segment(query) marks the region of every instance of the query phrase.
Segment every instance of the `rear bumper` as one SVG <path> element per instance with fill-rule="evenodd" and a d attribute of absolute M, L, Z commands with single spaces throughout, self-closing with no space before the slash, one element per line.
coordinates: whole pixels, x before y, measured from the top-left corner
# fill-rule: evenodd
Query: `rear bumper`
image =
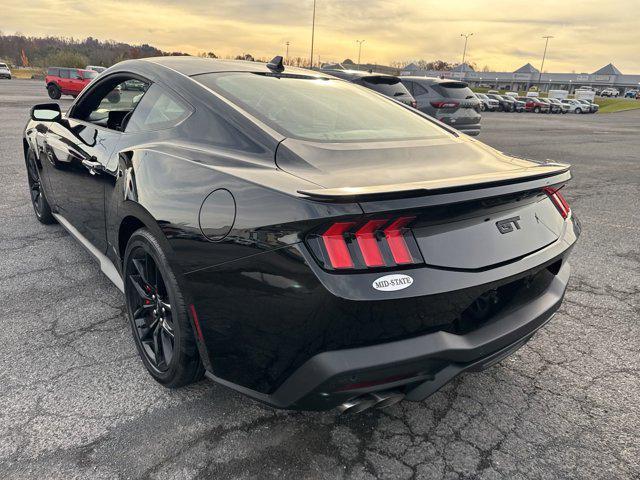
<path fill-rule="evenodd" d="M 370 392 L 394 388 L 404 390 L 407 400 L 420 401 L 432 394 L 462 372 L 470 370 L 481 370 L 498 362 L 519 348 L 549 321 L 562 302 L 570 274 L 570 266 L 565 260 L 560 269 L 545 289 L 517 307 L 503 311 L 488 323 L 466 334 L 461 335 L 440 331 L 403 340 L 365 347 L 323 352 L 312 357 L 303 364 L 272 394 L 264 394 L 223 380 L 208 372 L 208 377 L 274 407 L 304 410 L 325 410 L 333 408 L 351 398 Z"/>

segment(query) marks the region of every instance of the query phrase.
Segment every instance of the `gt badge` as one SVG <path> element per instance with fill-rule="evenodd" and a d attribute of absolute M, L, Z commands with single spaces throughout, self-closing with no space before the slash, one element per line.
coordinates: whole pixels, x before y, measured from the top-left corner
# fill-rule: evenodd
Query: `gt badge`
<path fill-rule="evenodd" d="M 514 217 L 510 218 L 496 222 L 496 226 L 501 234 L 511 233 L 514 229 L 521 229 L 519 223 L 520 219 L 519 215 Z"/>

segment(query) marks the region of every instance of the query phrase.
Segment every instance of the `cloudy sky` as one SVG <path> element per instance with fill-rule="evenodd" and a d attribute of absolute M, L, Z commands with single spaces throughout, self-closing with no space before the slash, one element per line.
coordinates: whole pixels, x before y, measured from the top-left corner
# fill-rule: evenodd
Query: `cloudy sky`
<path fill-rule="evenodd" d="M 640 73 L 638 0 L 579 0 L 520 2 L 501 0 L 317 0 L 315 51 L 322 61 L 341 61 L 346 58 L 358 59 L 356 39 L 364 39 L 361 61 L 383 63 L 418 59 L 460 61 L 464 40 L 459 33 L 473 32 L 468 48 L 468 58 L 480 67 L 487 65 L 494 69 L 511 71 L 529 61 L 539 68 L 544 44 L 543 35 L 552 35 L 545 71 L 591 72 L 611 61 L 625 73 Z M 164 50 L 177 50 L 195 54 L 204 51 L 213 51 L 220 56 L 249 53 L 262 58 L 284 53 L 284 42 L 290 41 L 290 56 L 309 57 L 313 0 L 142 0 L 130 1 L 108 0 L 1 0 L 0 29 L 3 33 L 84 37 L 89 36 L 133 43 L 148 43 Z"/>

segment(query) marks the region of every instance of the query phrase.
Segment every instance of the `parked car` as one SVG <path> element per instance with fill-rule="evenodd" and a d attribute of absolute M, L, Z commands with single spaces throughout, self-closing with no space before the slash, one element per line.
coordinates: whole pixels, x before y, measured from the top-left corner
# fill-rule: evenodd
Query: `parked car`
<path fill-rule="evenodd" d="M 35 217 L 42 223 L 58 222 L 94 256 L 110 280 L 122 291 L 125 311 L 138 353 L 150 376 L 166 387 L 176 388 L 206 377 L 277 408 L 358 412 L 373 406 L 384 407 L 401 400 L 421 401 L 462 372 L 485 369 L 516 351 L 550 320 L 561 305 L 570 275 L 569 254 L 581 231 L 579 222 L 563 196 L 571 176 L 569 165 L 516 158 L 472 140 L 415 109 L 320 72 L 283 66 L 281 56 L 266 64 L 187 57 L 158 57 L 121 62 L 87 87 L 63 116 L 58 103 L 34 105 L 24 132 L 24 158 Z M 111 105 L 105 97 L 124 81 L 135 79 L 149 85 L 136 105 L 123 96 L 119 105 Z"/>
<path fill-rule="evenodd" d="M 580 102 L 585 105 L 586 108 L 588 108 L 588 112 L 586 113 L 594 113 L 598 111 L 599 109 L 599 105 L 595 103 L 588 100 L 577 100 Z"/>
<path fill-rule="evenodd" d="M 565 99 L 561 102 L 568 106 L 568 112 L 579 114 L 584 113 L 589 113 L 589 109 L 585 105 L 579 101 L 575 99 Z"/>
<path fill-rule="evenodd" d="M 562 103 L 562 101 L 558 98 L 548 98 L 548 101 L 560 108 L 559 113 L 566 114 L 569 110 L 569 109 L 568 105 Z"/>
<path fill-rule="evenodd" d="M 92 80 L 98 76 L 97 72 L 90 70 L 72 68 L 52 67 L 48 67 L 45 79 L 46 88 L 50 99 L 58 99 L 63 95 L 70 95 L 75 98 Z"/>
<path fill-rule="evenodd" d="M 548 104 L 549 108 L 546 113 L 551 113 L 555 114 L 563 112 L 562 111 L 561 103 L 560 105 L 559 105 L 554 102 L 553 102 L 548 98 L 540 97 L 538 100 L 542 102 Z"/>
<path fill-rule="evenodd" d="M 104 72 L 107 68 L 102 66 L 99 66 L 89 65 L 85 67 L 86 70 L 90 70 L 100 73 Z"/>
<path fill-rule="evenodd" d="M 514 100 L 509 97 L 507 97 L 497 94 L 489 93 L 486 95 L 490 98 L 495 100 L 499 102 L 499 111 L 510 112 L 515 111 L 515 104 Z"/>
<path fill-rule="evenodd" d="M 140 81 L 136 80 L 130 80 L 125 82 L 124 82 L 122 86 L 122 90 L 133 91 L 143 91 L 146 89 L 147 85 L 144 83 Z"/>
<path fill-rule="evenodd" d="M 1 63 L 0 61 L 0 79 L 11 79 L 12 77 L 11 71 L 6 63 Z"/>
<path fill-rule="evenodd" d="M 519 113 L 524 112 L 525 110 L 525 108 L 526 102 L 523 101 L 518 99 L 517 97 L 512 97 L 515 103 L 515 111 Z"/>
<path fill-rule="evenodd" d="M 481 129 L 481 103 L 465 82 L 428 77 L 402 76 L 401 80 L 404 86 L 411 92 L 417 103 L 417 109 L 469 135 L 475 136 L 479 134 Z"/>
<path fill-rule="evenodd" d="M 323 72 L 359 85 L 366 87 L 400 102 L 415 108 L 417 104 L 416 100 L 402 83 L 399 77 L 390 75 L 353 70 L 322 70 Z"/>
<path fill-rule="evenodd" d="M 475 95 L 481 102 L 481 110 L 484 111 L 484 110 L 491 111 L 495 111 L 499 109 L 499 101 L 489 97 L 485 94 L 481 93 L 475 93 Z"/>
<path fill-rule="evenodd" d="M 629 98 L 636 99 L 640 93 L 640 91 L 635 89 L 630 89 L 632 90 L 627 90 L 624 95 L 624 98 Z"/>
<path fill-rule="evenodd" d="M 600 92 L 600 96 L 603 97 L 618 97 L 620 92 L 617 89 L 613 88 L 605 88 Z"/>
<path fill-rule="evenodd" d="M 525 102 L 525 112 L 544 113 L 548 113 L 550 109 L 550 105 L 546 103 L 541 101 L 540 97 L 520 97 L 519 100 Z"/>

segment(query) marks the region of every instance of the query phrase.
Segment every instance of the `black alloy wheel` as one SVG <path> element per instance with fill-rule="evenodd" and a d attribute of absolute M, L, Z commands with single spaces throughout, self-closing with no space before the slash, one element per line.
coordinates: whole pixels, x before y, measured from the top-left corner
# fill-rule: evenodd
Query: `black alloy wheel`
<path fill-rule="evenodd" d="M 127 266 L 126 291 L 134 326 L 134 332 L 150 365 L 159 372 L 166 372 L 173 358 L 175 346 L 175 338 L 173 318 L 167 290 L 163 277 L 153 257 L 141 246 L 132 251 Z"/>
<path fill-rule="evenodd" d="M 35 155 L 31 149 L 29 149 L 26 162 L 27 164 L 27 172 L 29 189 L 33 208 L 37 218 L 42 224 L 51 224 L 56 222 L 56 221 L 52 214 L 50 206 L 46 198 L 42 185 L 40 173 Z"/>
<path fill-rule="evenodd" d="M 200 380 L 204 374 L 204 368 L 198 350 L 184 300 L 177 282 L 161 246 L 153 234 L 143 228 L 133 233 L 126 247 L 124 265 L 125 300 L 135 342 L 145 367 L 155 380 L 169 388 L 177 388 Z"/>

